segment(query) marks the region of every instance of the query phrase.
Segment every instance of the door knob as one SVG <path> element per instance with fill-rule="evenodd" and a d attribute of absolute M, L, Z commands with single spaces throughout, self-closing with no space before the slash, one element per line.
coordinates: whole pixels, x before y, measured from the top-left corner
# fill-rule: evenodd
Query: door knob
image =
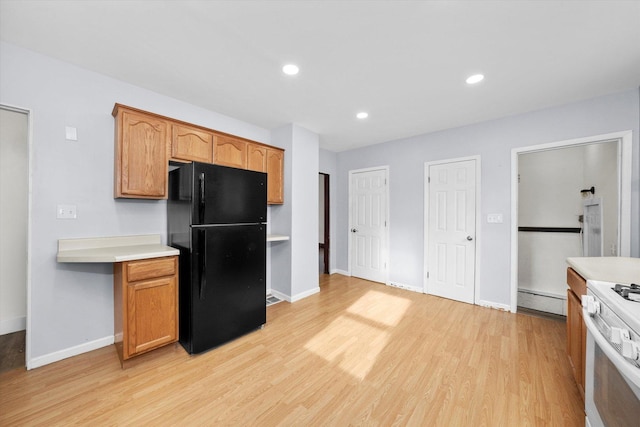
<path fill-rule="evenodd" d="M 354 228 L 353 229 L 352 227 L 351 232 L 356 233 L 358 230 Z"/>
<path fill-rule="evenodd" d="M 470 236 L 468 236 L 465 238 L 469 241 L 472 241 L 474 239 Z"/>

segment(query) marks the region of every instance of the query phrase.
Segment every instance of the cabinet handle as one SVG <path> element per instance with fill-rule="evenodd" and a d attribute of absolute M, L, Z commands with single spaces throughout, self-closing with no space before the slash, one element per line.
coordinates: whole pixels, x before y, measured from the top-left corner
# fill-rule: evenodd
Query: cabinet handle
<path fill-rule="evenodd" d="M 206 230 L 203 229 L 199 230 L 200 264 L 200 281 L 199 298 L 200 300 L 204 299 L 205 292 L 206 286 L 206 263 L 207 259 L 206 252 L 207 245 L 206 238 Z"/>

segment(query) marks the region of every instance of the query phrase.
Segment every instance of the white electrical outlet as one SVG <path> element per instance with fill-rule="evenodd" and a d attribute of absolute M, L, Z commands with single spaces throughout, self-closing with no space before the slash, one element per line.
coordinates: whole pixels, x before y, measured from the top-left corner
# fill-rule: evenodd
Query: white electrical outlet
<path fill-rule="evenodd" d="M 75 219 L 77 218 L 77 214 L 76 205 L 57 205 L 57 218 L 60 219 Z"/>

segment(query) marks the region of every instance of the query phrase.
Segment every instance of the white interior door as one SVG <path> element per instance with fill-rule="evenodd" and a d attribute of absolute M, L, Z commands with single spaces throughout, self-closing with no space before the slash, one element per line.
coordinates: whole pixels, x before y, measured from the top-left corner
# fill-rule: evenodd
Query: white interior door
<path fill-rule="evenodd" d="M 429 165 L 427 177 L 428 214 L 427 227 L 427 276 L 426 281 L 428 293 L 468 303 L 474 303 L 475 283 L 476 225 L 476 159 Z"/>
<path fill-rule="evenodd" d="M 387 169 L 379 169 L 351 173 L 350 194 L 351 205 L 350 222 L 351 248 L 351 275 L 376 282 L 386 282 L 387 226 Z"/>

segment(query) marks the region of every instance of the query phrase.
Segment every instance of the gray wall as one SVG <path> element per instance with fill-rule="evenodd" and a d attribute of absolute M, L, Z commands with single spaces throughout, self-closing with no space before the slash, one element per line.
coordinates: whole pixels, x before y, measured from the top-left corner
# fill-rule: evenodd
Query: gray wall
<path fill-rule="evenodd" d="M 268 130 L 169 98 L 6 43 L 0 43 L 0 103 L 32 110 L 32 209 L 30 213 L 31 233 L 31 330 L 27 337 L 30 354 L 29 366 L 38 366 L 102 344 L 113 335 L 113 281 L 111 264 L 60 264 L 56 262 L 57 239 L 143 234 L 161 234 L 166 243 L 166 205 L 163 201 L 117 200 L 113 199 L 114 149 L 114 122 L 111 112 L 117 102 L 270 144 L 272 136 Z M 77 220 L 56 220 L 56 204 L 76 204 Z M 77 127 L 78 142 L 65 141 L 65 126 Z"/>
<path fill-rule="evenodd" d="M 480 273 L 477 279 L 480 300 L 503 306 L 510 306 L 510 215 L 511 149 L 626 130 L 633 130 L 631 255 L 636 257 L 640 256 L 639 161 L 639 146 L 638 139 L 640 108 L 637 89 L 585 101 L 454 129 L 446 130 L 354 150 L 338 153 L 337 164 L 339 185 L 337 197 L 338 209 L 336 245 L 338 269 L 348 271 L 348 170 L 385 165 L 390 167 L 390 257 L 389 281 L 419 287 L 423 284 L 423 243 L 424 229 L 423 222 L 424 162 L 476 155 L 481 155 L 481 224 L 478 235 Z M 502 213 L 505 221 L 501 224 L 488 224 L 485 217 L 489 213 Z"/>
<path fill-rule="evenodd" d="M 319 139 L 318 135 L 295 124 L 288 124 L 272 131 L 272 141 L 286 149 L 285 164 L 285 205 L 272 207 L 270 220 L 272 233 L 290 235 L 290 241 L 271 243 L 271 288 L 273 293 L 290 301 L 296 301 L 319 291 L 318 278 L 318 244 L 317 240 L 318 222 L 318 147 Z"/>

